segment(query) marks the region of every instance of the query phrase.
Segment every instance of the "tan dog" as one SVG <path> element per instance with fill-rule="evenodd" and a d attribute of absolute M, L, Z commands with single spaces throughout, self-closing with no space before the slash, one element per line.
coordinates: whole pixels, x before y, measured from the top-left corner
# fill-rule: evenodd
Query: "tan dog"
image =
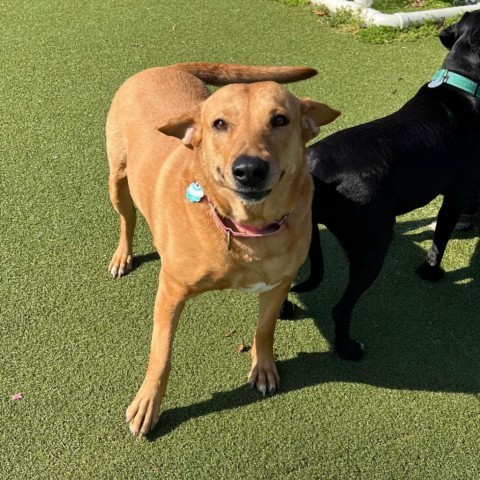
<path fill-rule="evenodd" d="M 298 99 L 276 83 L 301 80 L 316 74 L 315 70 L 302 67 L 253 67 L 225 64 L 188 63 L 150 69 L 139 73 L 125 82 L 114 97 L 106 125 L 107 148 L 110 165 L 110 198 L 120 217 L 121 230 L 119 244 L 108 269 L 114 277 L 120 277 L 132 269 L 132 245 L 135 223 L 134 202 L 147 220 L 162 262 L 155 308 L 151 350 L 145 379 L 126 414 L 132 434 L 142 436 L 156 425 L 171 366 L 172 344 L 178 321 L 186 300 L 209 290 L 231 288 L 260 293 L 260 314 L 252 350 L 252 365 L 248 381 L 262 393 L 272 392 L 280 385 L 273 354 L 274 329 L 278 313 L 298 269 L 306 257 L 310 240 L 312 181 L 305 161 L 305 143 L 318 133 L 319 126 L 331 122 L 340 114 L 326 105 L 306 99 Z M 215 85 L 242 83 L 223 87 L 211 95 L 204 82 Z"/>

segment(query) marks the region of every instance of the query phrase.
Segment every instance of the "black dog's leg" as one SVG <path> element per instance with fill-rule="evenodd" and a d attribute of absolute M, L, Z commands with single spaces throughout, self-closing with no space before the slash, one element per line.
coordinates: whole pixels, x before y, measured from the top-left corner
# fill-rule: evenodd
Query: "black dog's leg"
<path fill-rule="evenodd" d="M 461 213 L 461 207 L 458 201 L 453 197 L 445 195 L 441 208 L 438 215 L 433 241 L 425 260 L 417 270 L 417 274 L 422 278 L 431 281 L 436 281 L 442 279 L 445 272 L 440 265 L 448 242 L 459 218 Z"/>
<path fill-rule="evenodd" d="M 317 223 L 313 223 L 312 228 L 312 235 L 309 250 L 310 275 L 307 280 L 298 284 L 291 289 L 292 292 L 304 292 L 309 291 L 317 287 L 322 281 L 324 273 L 324 267 L 323 256 L 321 247 L 320 234 Z M 294 304 L 287 299 L 286 299 L 282 305 L 279 316 L 280 319 L 287 319 L 292 317 L 294 312 Z"/>
<path fill-rule="evenodd" d="M 295 309 L 295 305 L 290 301 L 289 302 L 288 297 L 283 303 L 280 310 L 279 315 L 279 319 L 283 319 L 283 320 L 292 318 Z"/>
<path fill-rule="evenodd" d="M 309 251 L 310 275 L 308 279 L 294 286 L 291 290 L 293 292 L 304 292 L 309 291 L 317 287 L 322 282 L 324 274 L 324 266 L 319 229 L 317 224 L 315 222 L 312 226 L 312 233 Z"/>
<path fill-rule="evenodd" d="M 350 328 L 352 315 L 354 307 L 359 298 L 371 285 L 377 277 L 382 267 L 388 248 L 393 229 L 393 225 L 388 232 L 386 231 L 376 239 L 374 243 L 367 245 L 365 241 L 362 244 L 362 248 L 358 248 L 358 245 L 350 252 L 347 246 L 347 254 L 350 262 L 349 283 L 340 301 L 332 310 L 332 314 L 335 324 L 335 349 L 337 353 L 341 358 L 349 360 L 359 360 L 363 355 L 364 345 L 350 337 Z"/>

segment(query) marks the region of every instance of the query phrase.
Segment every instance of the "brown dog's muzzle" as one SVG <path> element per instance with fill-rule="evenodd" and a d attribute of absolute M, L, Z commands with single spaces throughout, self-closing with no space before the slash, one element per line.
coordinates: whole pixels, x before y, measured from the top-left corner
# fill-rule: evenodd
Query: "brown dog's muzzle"
<path fill-rule="evenodd" d="M 235 191 L 244 201 L 256 202 L 261 200 L 269 194 L 271 190 L 266 188 L 270 170 L 270 166 L 268 162 L 263 160 L 259 157 L 245 155 L 241 155 L 232 163 L 232 177 L 234 181 Z"/>

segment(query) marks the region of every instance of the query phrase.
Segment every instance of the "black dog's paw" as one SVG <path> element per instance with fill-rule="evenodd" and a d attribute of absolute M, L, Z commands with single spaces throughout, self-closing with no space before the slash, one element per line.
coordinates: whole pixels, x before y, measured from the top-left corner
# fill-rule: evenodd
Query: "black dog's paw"
<path fill-rule="evenodd" d="M 356 361 L 360 360 L 363 356 L 364 352 L 364 345 L 361 343 L 351 339 L 341 341 L 335 341 L 335 350 L 338 355 L 343 359 L 347 360 Z"/>
<path fill-rule="evenodd" d="M 444 277 L 445 273 L 442 267 L 436 266 L 432 266 L 425 261 L 421 266 L 417 268 L 416 272 L 422 279 L 430 281 L 436 281 L 440 280 Z"/>
<path fill-rule="evenodd" d="M 312 290 L 318 286 L 321 282 L 321 280 L 319 280 L 315 279 L 311 277 L 305 281 L 298 284 L 292 287 L 291 290 L 292 292 L 301 293 L 307 292 Z"/>
<path fill-rule="evenodd" d="M 291 302 L 289 300 L 285 300 L 282 306 L 279 314 L 279 318 L 282 319 L 288 319 L 292 318 L 295 310 L 295 305 Z"/>

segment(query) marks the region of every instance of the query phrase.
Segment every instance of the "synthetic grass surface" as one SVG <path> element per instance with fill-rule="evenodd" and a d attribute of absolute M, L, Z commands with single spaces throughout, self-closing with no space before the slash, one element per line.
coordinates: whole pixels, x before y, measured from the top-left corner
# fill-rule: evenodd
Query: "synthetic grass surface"
<path fill-rule="evenodd" d="M 344 114 L 320 135 L 392 112 L 408 99 L 438 68 L 446 52 L 435 39 L 404 45 L 371 46 L 321 27 L 307 9 L 288 7 L 269 0 L 211 0 L 65 1 L 37 0 L 33 2 L 3 0 L 0 5 L 2 23 L 0 92 L 0 189 L 1 389 L 0 478 L 49 479 L 246 479 L 480 479 L 479 328 L 479 250 L 476 232 L 456 235 L 445 255 L 446 278 L 438 284 L 424 283 L 413 272 L 429 245 L 438 202 L 401 219 L 380 279 L 357 304 L 352 333 L 366 344 L 366 358 L 358 363 L 343 362 L 331 353 L 332 324 L 329 313 L 345 285 L 347 264 L 336 242 L 324 232 L 326 278 L 320 290 L 294 299 L 300 306 L 295 320 L 278 322 L 275 349 L 283 385 L 279 394 L 263 399 L 245 385 L 250 357 L 234 353 L 239 342 L 251 340 L 257 315 L 257 296 L 231 291 L 209 293 L 187 304 L 176 339 L 172 373 L 160 425 L 148 442 L 132 440 L 122 417 L 144 376 L 150 342 L 152 313 L 159 267 L 146 225 L 140 221 L 136 236 L 137 269 L 119 282 L 109 278 L 106 267 L 117 242 L 117 217 L 109 203 L 103 125 L 112 96 L 122 81 L 143 68 L 189 60 L 226 61 L 250 64 L 314 65 L 320 72 L 316 78 L 290 87 L 294 93 L 324 100 Z M 25 395 L 22 401 L 9 400 L 18 391 Z"/>

